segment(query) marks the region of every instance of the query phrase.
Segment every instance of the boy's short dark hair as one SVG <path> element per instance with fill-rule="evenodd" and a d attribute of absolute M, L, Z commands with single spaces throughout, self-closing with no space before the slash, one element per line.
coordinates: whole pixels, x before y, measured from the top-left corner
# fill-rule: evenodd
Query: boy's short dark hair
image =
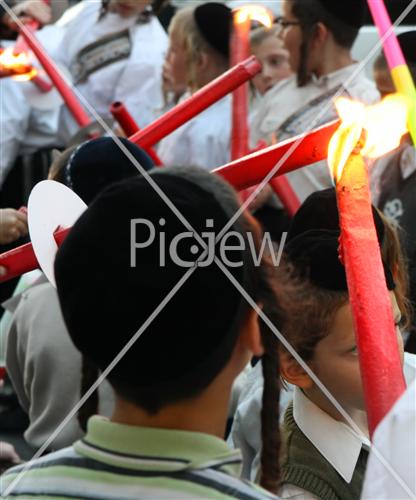
<path fill-rule="evenodd" d="M 174 263 L 166 250 L 164 267 L 160 265 L 159 245 L 156 240 L 162 237 L 166 249 L 177 235 L 188 230 L 144 178 L 137 178 L 114 185 L 99 195 L 77 222 L 58 252 L 55 264 L 56 283 L 63 316 L 75 346 L 101 370 L 106 368 L 189 270 Z M 164 406 L 195 396 L 208 386 L 229 360 L 249 306 L 215 262 L 205 267 L 197 267 L 165 305 L 108 376 L 109 381 L 121 397 L 154 414 Z M 170 168 L 151 172 L 152 179 L 199 234 L 210 231 L 218 234 L 239 207 L 235 192 L 217 176 L 198 169 Z M 248 250 L 235 250 L 232 258 L 245 263 L 240 267 L 227 267 L 232 276 L 256 301 L 261 270 L 255 268 Z M 131 266 L 131 219 L 146 219 L 154 224 L 156 231 L 155 243 L 137 251 L 135 267 Z M 200 252 L 200 246 L 194 239 L 183 239 L 180 250 L 182 259 L 194 262 Z M 230 229 L 240 234 L 247 244 L 247 234 L 252 228 L 245 216 L 240 216 Z M 141 222 L 136 227 L 135 242 L 144 242 L 149 238 L 150 228 Z M 217 244 L 215 251 L 219 256 Z"/>
<path fill-rule="evenodd" d="M 366 9 L 364 0 L 349 0 L 346 2 L 330 0 L 292 0 L 292 10 L 295 16 L 305 25 L 315 24 L 320 22 L 324 24 L 333 35 L 336 42 L 341 46 L 345 48 L 352 48 L 360 29 L 364 22 Z"/>
<path fill-rule="evenodd" d="M 300 66 L 298 70 L 298 86 L 304 86 L 309 82 L 310 78 L 308 71 L 309 44 L 313 36 L 316 24 L 323 23 L 332 34 L 336 43 L 340 46 L 347 49 L 351 49 L 365 20 L 366 6 L 365 0 L 350 0 L 346 1 L 330 0 L 291 0 L 292 13 L 299 19 L 303 36 Z"/>

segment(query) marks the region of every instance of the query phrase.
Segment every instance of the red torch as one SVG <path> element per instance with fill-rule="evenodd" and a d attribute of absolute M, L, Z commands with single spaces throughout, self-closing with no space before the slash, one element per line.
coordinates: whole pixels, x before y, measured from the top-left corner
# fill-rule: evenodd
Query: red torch
<path fill-rule="evenodd" d="M 231 65 L 233 66 L 250 56 L 251 51 L 250 48 L 250 33 L 251 21 L 256 21 L 269 28 L 272 26 L 273 18 L 272 14 L 264 7 L 255 5 L 246 5 L 236 8 L 233 12 L 233 29 L 231 39 Z M 232 124 L 231 155 L 232 161 L 248 155 L 249 149 L 248 103 L 248 84 L 239 86 L 233 93 L 232 100 Z M 279 198 L 289 215 L 294 215 L 299 207 L 300 203 L 295 194 L 288 181 L 285 177 L 280 177 L 273 180 L 270 184 L 272 188 Z M 243 199 L 248 198 L 254 188 L 250 189 L 245 193 L 241 193 Z"/>
<path fill-rule="evenodd" d="M 25 52 L 14 56 L 12 46 L 5 49 L 0 49 L 0 78 L 7 77 L 11 77 L 18 80 L 25 81 L 29 80 L 35 77 L 37 73 L 36 69 L 31 64 Z"/>
<path fill-rule="evenodd" d="M 18 277 L 39 267 L 38 261 L 37 259 L 31 243 L 27 243 L 2 254 L 0 254 L 0 266 L 4 267 L 7 273 L 5 277 L 0 277 L 0 282 L 9 280 Z M 53 234 L 58 247 L 63 241 L 69 232 L 71 228 L 60 228 Z"/>
<path fill-rule="evenodd" d="M 309 132 L 255 152 L 247 156 L 234 161 L 213 171 L 220 175 L 232 185 L 235 189 L 240 191 L 262 182 L 264 178 L 273 172 L 272 178 L 315 163 L 327 158 L 328 145 L 332 136 L 339 126 L 339 119 Z M 281 162 L 280 168 L 276 168 L 279 162 Z"/>
<path fill-rule="evenodd" d="M 16 55 L 23 52 L 26 52 L 28 48 L 24 38 L 21 33 L 20 33 L 18 37 L 14 46 L 14 54 Z M 33 33 L 40 28 L 40 22 L 35 19 L 30 20 L 32 21 L 27 22 L 24 24 L 25 28 Z M 51 4 L 49 0 L 42 0 L 46 5 L 47 5 Z"/>
<path fill-rule="evenodd" d="M 273 171 L 278 163 L 282 161 L 282 166 L 273 175 L 277 176 L 317 162 L 326 158 L 329 141 L 339 125 L 339 121 L 335 121 L 314 131 L 257 152 L 246 157 L 214 170 L 214 172 L 220 175 L 238 190 L 244 189 L 260 183 L 269 174 Z M 0 277 L 0 283 L 37 268 L 38 264 L 31 244 L 27 244 L 0 255 L 0 265 L 6 268 L 7 274 Z M 54 234 L 55 241 L 58 245 L 69 230 L 65 229 Z"/>
<path fill-rule="evenodd" d="M 22 29 L 21 34 L 41 64 L 51 80 L 61 95 L 68 108 L 81 128 L 85 127 L 91 123 L 91 119 L 86 112 L 75 95 L 71 88 L 60 73 L 52 59 L 47 53 L 35 36 L 34 32 L 23 30 Z"/>
<path fill-rule="evenodd" d="M 342 124 L 331 140 L 328 153 L 328 159 L 335 179 L 341 231 L 341 250 L 346 272 L 350 301 L 352 309 L 362 377 L 370 435 L 405 389 L 405 385 L 400 359 L 390 297 L 387 288 L 377 236 L 373 220 L 367 170 L 363 158 L 364 156 L 376 158 L 399 146 L 402 135 L 407 131 L 406 123 L 409 109 L 405 97 L 393 94 L 375 106 L 365 108 L 363 104 L 340 98 L 336 103 L 338 111 L 342 119 Z"/>
<path fill-rule="evenodd" d="M 122 102 L 117 101 L 112 104 L 110 108 L 110 111 L 121 127 L 127 136 L 133 135 L 141 130 L 125 106 Z M 144 150 L 149 154 L 153 161 L 156 166 L 161 166 L 162 162 L 152 147 L 148 147 Z"/>
<path fill-rule="evenodd" d="M 250 55 L 250 33 L 251 21 L 255 20 L 270 28 L 272 24 L 272 16 L 264 7 L 253 5 L 246 5 L 233 11 L 233 26 L 230 45 L 230 63 L 232 67 L 246 60 Z M 248 143 L 249 139 L 248 122 L 248 88 L 247 84 L 243 84 L 234 90 L 232 98 L 232 127 L 231 150 L 231 158 L 236 159 L 246 155 L 249 151 Z"/>
<path fill-rule="evenodd" d="M 232 68 L 196 92 L 190 97 L 177 105 L 151 124 L 133 135 L 128 139 L 145 149 L 155 144 L 185 123 L 197 115 L 254 76 L 261 70 L 261 65 L 253 55 L 252 57 Z"/>

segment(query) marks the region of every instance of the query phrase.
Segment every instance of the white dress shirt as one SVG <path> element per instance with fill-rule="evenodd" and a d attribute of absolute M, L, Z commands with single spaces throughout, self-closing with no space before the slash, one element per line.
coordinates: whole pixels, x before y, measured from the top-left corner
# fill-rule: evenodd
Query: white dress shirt
<path fill-rule="evenodd" d="M 159 21 L 154 16 L 148 23 L 137 23 L 137 16 L 126 18 L 109 11 L 102 19 L 98 20 L 101 2 L 87 2 L 84 10 L 71 22 L 61 43 L 55 53 L 55 59 L 74 73 L 76 57 L 82 49 L 107 35 L 128 30 L 131 43 L 131 52 L 127 58 L 122 58 L 91 73 L 87 78 L 75 83 L 76 89 L 102 118 L 111 117 L 110 106 L 114 101 L 122 101 L 140 127 L 144 127 L 154 120 L 157 109 L 161 107 L 163 102 L 162 91 L 162 68 L 164 57 L 168 44 L 168 38 Z M 65 106 L 60 115 L 59 133 L 62 140 L 66 142 L 80 129 Z"/>
<path fill-rule="evenodd" d="M 293 413 L 295 421 L 300 429 L 317 449 L 331 464 L 347 483 L 351 480 L 362 447 L 371 447 L 367 436 L 358 434 L 345 423 L 337 421 L 324 412 L 304 395 L 301 390 L 295 387 L 293 392 L 282 391 L 280 409 L 282 415 L 293 394 Z M 233 426 L 229 440 L 229 444 L 240 448 L 243 456 L 243 467 L 242 476 L 248 479 L 255 480 L 258 476 L 260 462 L 261 440 L 261 416 L 263 381 L 261 369 L 261 363 L 258 363 L 247 379 L 247 387 L 242 390 Z M 281 499 L 311 500 L 317 497 L 293 485 L 285 485 L 279 493 Z M 416 378 L 416 355 L 405 353 L 403 371 L 407 384 L 412 383 Z M 361 430 L 366 423 L 364 416 L 355 421 Z"/>
<path fill-rule="evenodd" d="M 231 110 L 231 95 L 223 98 L 183 125 L 161 141 L 157 151 L 159 156 L 165 166 L 195 166 L 210 170 L 223 165 L 230 161 Z M 188 98 L 190 94 L 186 94 L 181 100 Z"/>
<path fill-rule="evenodd" d="M 362 496 L 362 500 L 374 500 L 378 499 L 393 500 L 416 499 L 416 381 L 414 381 L 377 428 L 374 435 L 374 444 L 380 455 L 371 451 L 369 458 Z M 382 463 L 383 458 L 388 465 Z"/>
<path fill-rule="evenodd" d="M 269 143 L 282 141 L 300 134 L 336 119 L 338 116 L 334 107 L 331 103 L 334 95 L 338 89 L 346 96 L 370 105 L 379 99 L 379 94 L 374 83 L 365 76 L 362 71 L 358 72 L 358 64 L 356 63 L 319 78 L 314 76 L 306 86 L 298 87 L 295 75 L 279 83 L 266 93 L 256 112 L 251 126 L 250 135 L 251 148 L 255 146 L 261 138 Z M 334 186 L 326 160 L 286 175 L 301 203 L 313 192 Z"/>
<path fill-rule="evenodd" d="M 10 78 L 0 78 L 0 85 L 1 107 L 0 118 L 0 188 L 4 182 L 9 171 L 13 166 L 17 157 L 22 154 L 30 154 L 41 148 L 57 146 L 56 135 L 58 126 L 59 110 L 62 101 L 55 90 L 43 95 L 31 81 L 16 81 Z M 47 52 L 51 53 L 54 46 L 60 43 L 66 28 L 53 25 L 49 25 L 37 31 L 36 36 Z M 37 108 L 32 105 L 35 101 L 48 99 L 52 92 L 53 96 L 50 100 L 50 105 L 43 109 Z M 36 67 L 40 67 L 39 63 L 35 58 L 32 63 Z M 2 45 L 13 46 L 12 42 L 8 41 Z"/>

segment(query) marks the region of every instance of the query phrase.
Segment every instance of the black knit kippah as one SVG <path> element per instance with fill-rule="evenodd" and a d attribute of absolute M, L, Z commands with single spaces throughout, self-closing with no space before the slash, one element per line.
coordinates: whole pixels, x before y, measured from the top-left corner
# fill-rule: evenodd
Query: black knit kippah
<path fill-rule="evenodd" d="M 58 252 L 55 263 L 55 272 L 58 294 L 64 319 L 71 337 L 77 348 L 100 368 L 105 368 L 164 301 L 164 306 L 116 367 L 110 378 L 135 387 L 153 388 L 186 377 L 192 377 L 192 373 L 210 360 L 210 368 L 205 375 L 209 378 L 217 374 L 216 368 L 224 366 L 239 332 L 241 311 L 244 303 L 239 292 L 215 262 L 197 267 L 166 302 L 166 297 L 187 274 L 202 251 L 202 247 L 187 228 L 145 178 L 137 177 L 114 185 L 99 195 L 77 221 Z M 208 232 L 218 234 L 239 207 L 235 192 L 218 177 L 200 169 L 172 168 L 153 170 L 149 175 L 199 235 Z M 229 271 L 237 282 L 246 288 L 247 266 L 230 267 Z M 247 262 L 248 250 L 235 249 L 229 259 Z M 177 255 L 191 266 L 184 265 L 173 259 L 169 250 L 176 237 Z M 244 218 L 240 217 L 230 229 L 245 234 L 242 228 Z M 215 255 L 220 256 L 218 245 L 215 245 Z M 144 243 L 141 248 L 131 247 L 132 245 Z M 153 233 L 153 241 L 144 245 Z"/>
<path fill-rule="evenodd" d="M 209 45 L 223 55 L 228 58 L 229 56 L 230 37 L 232 22 L 232 17 L 231 10 L 223 4 L 214 2 L 210 2 L 197 6 L 194 11 L 194 18 L 200 32 Z"/>
<path fill-rule="evenodd" d="M 322 229 L 332 231 L 339 231 L 339 218 L 335 188 L 328 188 L 328 189 L 317 191 L 308 196 L 293 218 L 289 229 L 288 240 L 293 239 L 296 235 L 306 231 L 316 229 Z M 379 242 L 381 246 L 384 239 L 384 224 L 376 208 L 373 205 L 372 209 L 374 222 Z"/>
<path fill-rule="evenodd" d="M 339 231 L 330 231 L 320 229 L 316 230 L 310 230 L 299 234 L 286 243 L 285 251 L 301 277 L 309 279 L 311 283 L 317 287 L 333 291 L 348 291 L 345 267 L 341 262 L 339 256 Z M 392 291 L 395 287 L 391 272 L 387 265 L 383 262 L 387 288 Z"/>
<path fill-rule="evenodd" d="M 398 39 L 407 63 L 412 64 L 416 64 L 416 30 L 410 31 L 398 35 Z"/>
<path fill-rule="evenodd" d="M 313 193 L 307 198 L 293 218 L 288 235 L 285 251 L 301 276 L 308 278 L 315 285 L 321 288 L 337 291 L 348 291 L 344 266 L 339 257 L 339 238 L 340 234 L 338 210 L 335 189 L 331 188 Z M 377 210 L 373 206 L 373 214 L 379 245 L 381 246 L 384 239 L 384 224 Z M 395 286 L 391 271 L 383 261 L 387 286 L 389 290 L 393 290 Z"/>
<path fill-rule="evenodd" d="M 365 21 L 367 9 L 367 4 L 365 0 L 317 0 L 327 12 L 338 20 L 351 27 L 358 29 L 362 27 Z"/>
<path fill-rule="evenodd" d="M 100 192 L 111 184 L 130 177 L 135 177 L 139 175 L 139 171 L 111 137 L 103 137 L 90 140 L 79 145 L 74 151 L 68 161 L 65 172 L 65 180 L 67 185 L 88 205 Z M 124 138 L 119 138 L 122 143 L 137 162 L 146 170 L 150 170 L 154 166 L 153 162 L 147 154 L 138 146 Z"/>

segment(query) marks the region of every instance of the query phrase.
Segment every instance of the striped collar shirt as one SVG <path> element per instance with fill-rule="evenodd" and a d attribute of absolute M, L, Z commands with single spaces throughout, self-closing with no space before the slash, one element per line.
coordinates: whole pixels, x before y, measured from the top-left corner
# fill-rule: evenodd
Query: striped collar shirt
<path fill-rule="evenodd" d="M 129 499 L 189 499 L 204 498 L 227 499 L 231 498 L 258 499 L 276 498 L 259 488 L 239 478 L 241 460 L 240 451 L 229 449 L 223 440 L 207 434 L 184 431 L 138 427 L 118 424 L 101 417 L 92 417 L 89 422 L 87 435 L 74 445 L 27 464 L 8 470 L 0 480 L 0 493 L 6 498 L 68 498 L 125 500 Z"/>

